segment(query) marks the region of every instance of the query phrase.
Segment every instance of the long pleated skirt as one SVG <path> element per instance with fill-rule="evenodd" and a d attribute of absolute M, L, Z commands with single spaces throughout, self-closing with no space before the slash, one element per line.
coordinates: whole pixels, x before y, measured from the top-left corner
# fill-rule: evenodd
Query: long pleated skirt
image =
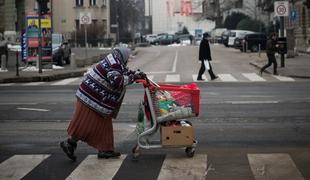
<path fill-rule="evenodd" d="M 98 113 L 88 107 L 78 100 L 77 100 L 74 114 L 67 130 L 68 134 L 72 137 L 85 142 L 89 145 L 95 148 L 99 151 L 112 151 L 114 150 L 113 127 L 112 122 L 112 118 L 101 117 Z"/>

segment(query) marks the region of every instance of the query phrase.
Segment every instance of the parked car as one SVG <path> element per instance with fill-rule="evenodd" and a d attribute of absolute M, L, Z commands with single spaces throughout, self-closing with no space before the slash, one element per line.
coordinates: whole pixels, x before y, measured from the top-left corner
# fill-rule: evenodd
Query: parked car
<path fill-rule="evenodd" d="M 68 42 L 64 37 L 62 34 L 52 34 L 52 50 L 53 62 L 57 64 L 56 65 L 62 66 L 65 61 L 66 64 L 70 64 L 70 60 L 71 50 L 70 46 Z"/>
<path fill-rule="evenodd" d="M 161 34 L 150 44 L 157 45 L 167 45 L 175 43 L 180 43 L 180 41 L 177 37 L 176 35 L 170 34 Z"/>
<path fill-rule="evenodd" d="M 228 42 L 230 31 L 231 30 L 227 30 L 223 32 L 221 38 L 222 38 L 222 42 L 226 48 L 227 46 L 228 48 Z"/>
<path fill-rule="evenodd" d="M 157 37 L 157 35 L 155 34 L 148 34 L 145 36 L 145 40 L 149 43 L 152 43 Z"/>
<path fill-rule="evenodd" d="M 247 49 L 245 50 L 251 50 L 251 52 L 255 52 L 259 51 L 259 45 L 261 49 L 261 50 L 265 50 L 266 48 L 267 36 L 265 34 L 261 33 L 254 33 L 252 34 L 248 34 L 246 35 L 241 39 L 240 44 L 238 47 L 241 51 L 244 51 L 246 47 Z"/>
<path fill-rule="evenodd" d="M 233 47 L 234 45 L 235 39 L 238 38 L 239 38 L 245 35 L 246 34 L 254 33 L 253 31 L 239 30 L 231 30 L 229 34 L 228 43 L 228 47 Z"/>

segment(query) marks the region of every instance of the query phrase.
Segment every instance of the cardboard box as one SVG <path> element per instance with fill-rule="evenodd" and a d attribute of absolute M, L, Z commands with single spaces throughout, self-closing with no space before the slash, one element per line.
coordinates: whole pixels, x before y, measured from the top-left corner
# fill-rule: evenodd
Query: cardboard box
<path fill-rule="evenodd" d="M 193 144 L 194 136 L 194 130 L 192 126 L 187 127 L 185 126 L 161 126 L 161 144 L 164 146 L 190 146 Z"/>

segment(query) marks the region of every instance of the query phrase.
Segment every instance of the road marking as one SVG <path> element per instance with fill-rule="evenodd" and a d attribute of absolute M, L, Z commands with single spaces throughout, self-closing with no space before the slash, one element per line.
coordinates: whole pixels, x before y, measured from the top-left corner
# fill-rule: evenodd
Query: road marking
<path fill-rule="evenodd" d="M 110 159 L 99 159 L 98 160 L 97 155 L 90 155 L 84 160 L 83 160 L 81 164 L 71 173 L 69 177 L 65 178 L 68 180 L 86 180 L 84 179 L 90 180 L 94 180 L 101 179 L 108 180 L 112 179 L 120 167 L 122 163 L 126 156 L 127 155 L 121 155 L 121 157 L 120 158 Z"/>
<path fill-rule="evenodd" d="M 165 159 L 162 166 L 160 173 L 158 177 L 158 180 L 174 179 L 180 180 L 197 179 L 205 179 L 206 169 L 207 171 L 207 155 L 205 154 L 195 154 L 194 157 L 190 158 L 187 157 L 182 154 L 183 155 L 176 155 L 168 154 Z"/>
<path fill-rule="evenodd" d="M 40 85 L 46 82 L 31 82 L 29 83 L 25 83 L 21 85 L 24 86 L 33 86 Z"/>
<path fill-rule="evenodd" d="M 235 82 L 238 80 L 236 79 L 230 74 L 218 74 L 218 75 L 222 81 L 227 82 Z"/>
<path fill-rule="evenodd" d="M 50 84 L 53 85 L 65 85 L 73 82 L 78 80 L 80 78 L 68 78 L 63 80 Z"/>
<path fill-rule="evenodd" d="M 173 64 L 172 71 L 174 74 L 176 71 L 176 69 L 178 57 L 178 51 L 177 49 L 175 56 Z"/>
<path fill-rule="evenodd" d="M 11 86 L 15 84 L 16 83 L 3 83 L 5 84 L 0 84 L 0 86 Z"/>
<path fill-rule="evenodd" d="M 248 158 L 251 169 L 253 174 L 255 178 L 255 180 L 304 180 L 303 176 L 301 174 L 298 169 L 297 169 L 295 164 L 288 154 L 248 154 Z"/>
<path fill-rule="evenodd" d="M 39 164 L 44 160 L 50 156 L 51 155 L 44 154 L 40 154 L 42 155 L 15 155 L 0 164 L 0 179 L 11 180 L 21 179 L 23 177 L 27 174 Z"/>
<path fill-rule="evenodd" d="M 21 110 L 34 111 L 47 112 L 50 110 L 44 109 L 30 108 L 17 108 L 15 109 Z"/>
<path fill-rule="evenodd" d="M 266 81 L 266 80 L 255 73 L 242 73 L 242 75 L 251 81 L 255 81 L 259 82 Z"/>
<path fill-rule="evenodd" d="M 165 82 L 180 82 L 180 75 L 178 74 L 174 75 L 166 75 Z"/>
<path fill-rule="evenodd" d="M 205 81 L 197 81 L 197 78 L 198 74 L 193 74 L 192 77 L 194 82 L 204 82 L 208 81 L 206 75 L 204 74 L 202 75 L 202 79 L 205 79 Z"/>
<path fill-rule="evenodd" d="M 16 102 L 14 103 L 0 103 L 0 105 L 36 105 L 39 103 L 24 103 L 20 102 Z"/>
<path fill-rule="evenodd" d="M 293 78 L 284 76 L 280 76 L 272 75 L 273 77 L 281 81 L 295 81 Z"/>
<path fill-rule="evenodd" d="M 230 104 L 275 104 L 280 102 L 278 101 L 225 101 L 225 103 Z"/>

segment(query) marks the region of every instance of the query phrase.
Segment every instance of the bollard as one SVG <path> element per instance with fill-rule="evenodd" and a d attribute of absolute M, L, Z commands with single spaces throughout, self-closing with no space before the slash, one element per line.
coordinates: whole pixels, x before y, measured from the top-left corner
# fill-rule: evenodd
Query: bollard
<path fill-rule="evenodd" d="M 70 56 L 70 67 L 73 69 L 77 68 L 76 67 L 75 53 L 71 53 Z"/>
<path fill-rule="evenodd" d="M 6 56 L 7 55 L 2 54 L 4 55 L 1 55 L 1 71 L 6 71 L 7 69 L 6 65 L 7 67 Z"/>
<path fill-rule="evenodd" d="M 259 50 L 258 48 L 259 56 L 260 58 L 261 56 L 261 44 L 259 44 Z"/>

